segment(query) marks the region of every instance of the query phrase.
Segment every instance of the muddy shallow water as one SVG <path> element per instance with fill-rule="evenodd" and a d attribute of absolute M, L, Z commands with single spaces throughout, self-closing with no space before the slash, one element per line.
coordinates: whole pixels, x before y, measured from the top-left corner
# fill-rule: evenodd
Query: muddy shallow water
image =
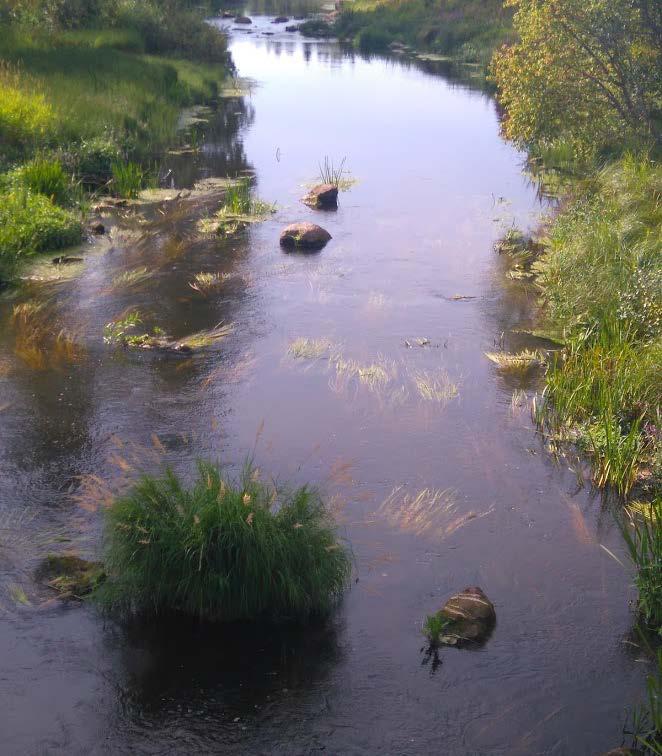
<path fill-rule="evenodd" d="M 278 206 L 271 219 L 227 240 L 200 239 L 195 225 L 215 204 L 190 198 L 107 214 L 108 236 L 89 245 L 83 262 L 57 281 L 34 280 L 23 294 L 0 302 L 0 749 L 4 753 L 307 753 L 592 754 L 620 744 L 626 706 L 641 698 L 648 663 L 631 641 L 631 575 L 606 554 L 601 544 L 622 556 L 620 537 L 606 506 L 580 483 L 566 460 L 555 462 L 531 424 L 528 402 L 537 380 L 501 376 L 483 352 L 537 344 L 516 331 L 531 323 L 532 294 L 522 282 L 509 278 L 492 245 L 508 226 L 535 227 L 546 208 L 522 170 L 523 156 L 501 140 L 495 104 L 488 96 L 406 62 L 349 56 L 330 43 L 304 41 L 261 19 L 231 40 L 238 75 L 251 81 L 245 96 L 225 99 L 197 125 L 199 152 L 166 157 L 162 173 L 177 190 L 204 178 L 254 171 L 258 196 Z M 280 480 L 318 482 L 332 502 L 355 557 L 357 579 L 332 621 L 305 631 L 173 627 L 121 629 L 86 608 L 54 606 L 32 580 L 33 567 L 44 552 L 72 548 L 91 555 L 98 549 L 101 517 L 97 477 L 114 482 L 167 461 L 186 472 L 197 457 L 217 458 L 237 469 L 251 450 L 262 471 Z M 455 591 L 479 584 L 496 604 L 498 621 L 490 641 L 479 650 L 444 650 L 436 666 L 422 653 L 421 620 Z M 230 337 L 191 356 L 123 351 L 103 343 L 104 324 L 130 308 L 139 309 L 145 322 L 179 339 L 222 322 L 234 324 Z M 353 180 L 335 213 L 316 213 L 299 202 L 325 156 L 345 161 Z M 319 255 L 284 254 L 277 245 L 281 226 L 297 219 L 319 221 L 334 237 Z M 31 339 L 11 317 L 12 308 L 26 298 L 41 303 L 52 336 Z M 199 271 L 229 274 L 219 290 L 205 297 L 189 285 Z M 53 343 L 61 329 L 74 347 Z M 42 279 L 53 275 L 48 263 L 34 273 Z"/>

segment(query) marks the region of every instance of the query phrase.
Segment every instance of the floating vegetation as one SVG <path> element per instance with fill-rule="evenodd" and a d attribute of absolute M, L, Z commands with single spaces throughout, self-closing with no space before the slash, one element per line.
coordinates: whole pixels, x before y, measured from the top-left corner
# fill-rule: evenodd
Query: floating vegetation
<path fill-rule="evenodd" d="M 65 329 L 59 327 L 58 322 L 47 303 L 30 300 L 14 306 L 11 320 L 15 335 L 14 353 L 29 366 L 39 370 L 75 361 L 83 356 L 84 350 L 74 335 Z"/>
<path fill-rule="evenodd" d="M 111 282 L 111 289 L 125 289 L 139 286 L 147 281 L 151 275 L 149 270 L 144 266 L 132 270 L 128 270 L 121 273 L 114 277 Z"/>
<path fill-rule="evenodd" d="M 407 493 L 403 486 L 396 486 L 374 514 L 378 517 L 384 517 L 391 526 L 420 536 L 427 535 L 443 540 L 470 521 L 484 517 L 493 512 L 493 507 L 481 512 L 470 511 L 463 514 L 458 513 L 457 492 L 452 489 L 443 489 L 425 488 L 413 494 Z"/>
<path fill-rule="evenodd" d="M 337 380 L 346 383 L 354 379 L 372 391 L 376 391 L 383 388 L 393 379 L 397 376 L 397 369 L 394 363 L 390 363 L 382 358 L 378 362 L 362 364 L 354 360 L 348 360 L 339 356 L 333 361 Z"/>
<path fill-rule="evenodd" d="M 420 370 L 412 372 L 412 379 L 419 395 L 423 400 L 445 403 L 453 399 L 459 395 L 459 389 L 456 383 L 451 380 L 447 371 L 444 368 L 433 371 Z"/>
<path fill-rule="evenodd" d="M 328 354 L 333 350 L 334 346 L 332 341 L 325 338 L 313 339 L 301 337 L 291 342 L 288 347 L 288 354 L 295 359 L 317 359 Z"/>
<path fill-rule="evenodd" d="M 221 207 L 214 217 L 200 221 L 199 226 L 204 233 L 210 233 L 222 235 L 232 235 L 246 228 L 248 225 L 266 220 L 276 210 L 276 206 L 256 198 L 252 194 L 251 177 L 245 177 L 237 180 L 227 186 L 225 198 Z"/>
<path fill-rule="evenodd" d="M 89 594 L 102 583 L 105 578 L 105 572 L 102 564 L 98 562 L 91 562 L 72 554 L 59 555 L 49 554 L 37 569 L 36 578 L 57 592 L 62 599 L 80 599 Z"/>
<path fill-rule="evenodd" d="M 196 350 L 207 347 L 228 336 L 233 330 L 233 325 L 220 323 L 212 329 L 201 331 L 179 340 L 171 339 L 161 328 L 155 327 L 150 330 L 141 333 L 138 327 L 143 324 L 142 317 L 138 311 L 129 311 L 113 321 L 106 324 L 104 328 L 104 343 L 131 348 L 137 348 L 149 350 L 159 350 L 178 353 L 189 353 Z"/>
<path fill-rule="evenodd" d="M 205 296 L 217 291 L 231 276 L 231 274 L 225 273 L 206 273 L 202 272 L 196 274 L 191 282 L 189 282 L 189 286 L 194 290 Z"/>
<path fill-rule="evenodd" d="M 485 355 L 489 360 L 495 364 L 500 371 L 512 373 L 525 373 L 535 367 L 541 367 L 544 363 L 544 358 L 540 352 L 524 350 L 518 353 L 496 352 L 486 352 Z"/>

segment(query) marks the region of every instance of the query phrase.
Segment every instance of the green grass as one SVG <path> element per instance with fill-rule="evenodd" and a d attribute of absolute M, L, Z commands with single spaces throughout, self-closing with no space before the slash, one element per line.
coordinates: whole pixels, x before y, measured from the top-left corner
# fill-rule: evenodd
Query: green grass
<path fill-rule="evenodd" d="M 9 279 L 14 273 L 20 261 L 38 252 L 63 248 L 80 243 L 82 236 L 82 228 L 80 220 L 74 213 L 53 204 L 49 198 L 24 190 L 15 190 L 8 193 L 0 194 L 0 281 Z"/>
<path fill-rule="evenodd" d="M 427 616 L 423 624 L 422 630 L 431 647 L 437 647 L 440 643 L 440 638 L 448 629 L 452 622 L 447 618 L 438 612 Z"/>
<path fill-rule="evenodd" d="M 630 518 L 624 523 L 623 533 L 631 560 L 637 570 L 635 582 L 638 590 L 638 609 L 645 624 L 662 636 L 662 497 L 658 496 L 652 503 L 645 504 L 630 512 Z"/>
<path fill-rule="evenodd" d="M 195 23 L 189 18 L 179 31 L 170 22 L 171 38 L 150 37 L 140 26 L 56 31 L 38 26 L 5 25 L 0 21 L 0 145 L 0 193 L 2 197 L 0 240 L 0 282 L 14 275 L 21 258 L 32 252 L 60 248 L 80 240 L 80 223 L 70 214 L 38 199 L 41 194 L 60 204 L 85 206 L 84 189 L 110 189 L 131 198 L 144 186 L 147 173 L 143 165 L 157 151 L 174 142 L 181 108 L 208 101 L 217 95 L 227 61 L 224 39 L 201 21 Z M 198 56 L 196 61 L 144 54 L 142 50 Z M 198 41 L 186 41 L 185 29 L 201 31 Z M 152 13 L 155 8 L 148 3 L 134 7 L 135 13 Z M 127 15 L 129 3 L 118 3 L 116 13 Z M 104 23 L 115 24 L 116 17 Z"/>
<path fill-rule="evenodd" d="M 547 318 L 552 329 L 565 334 L 567 349 L 547 366 L 545 396 L 538 418 L 554 432 L 578 440 L 592 458 L 596 484 L 613 487 L 626 496 L 644 473 L 649 490 L 660 484 L 661 467 L 660 462 L 660 366 L 662 362 L 662 169 L 649 160 L 627 157 L 601 171 L 558 216 L 552 225 L 547 250 L 533 267 L 542 290 Z"/>
<path fill-rule="evenodd" d="M 317 492 L 307 487 L 285 492 L 259 481 L 257 472 L 248 466 L 238 481 L 230 480 L 213 464 L 200 463 L 194 484 L 188 489 L 171 470 L 162 477 L 143 477 L 127 495 L 117 498 L 107 512 L 105 566 L 109 577 L 97 595 L 102 604 L 110 610 L 129 614 L 154 615 L 180 612 L 203 620 L 228 621 L 244 619 L 301 619 L 329 612 L 349 581 L 350 561 L 347 552 L 338 540 L 334 525 Z"/>
<path fill-rule="evenodd" d="M 345 7 L 335 25 L 335 31 L 339 36 L 365 51 L 376 51 L 385 50 L 394 42 L 405 44 L 417 49 L 453 56 L 467 62 L 487 65 L 495 48 L 499 45 L 513 40 L 512 23 L 512 10 L 503 8 L 501 0 L 376 0 L 357 0 Z"/>

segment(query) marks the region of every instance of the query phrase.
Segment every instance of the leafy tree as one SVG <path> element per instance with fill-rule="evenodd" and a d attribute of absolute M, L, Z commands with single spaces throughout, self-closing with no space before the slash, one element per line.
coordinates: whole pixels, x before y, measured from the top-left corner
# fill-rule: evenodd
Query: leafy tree
<path fill-rule="evenodd" d="M 504 129 L 506 136 L 525 146 L 562 139 L 571 142 L 578 151 L 587 152 L 638 141 L 660 143 L 662 103 L 662 2 L 658 0 L 505 0 L 506 4 L 517 8 L 514 21 L 520 42 L 497 51 L 493 63 L 493 73 L 506 114 Z"/>

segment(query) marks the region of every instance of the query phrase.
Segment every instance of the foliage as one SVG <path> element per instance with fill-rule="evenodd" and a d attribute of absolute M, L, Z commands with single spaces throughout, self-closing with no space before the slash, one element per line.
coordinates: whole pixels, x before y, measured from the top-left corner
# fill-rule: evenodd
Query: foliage
<path fill-rule="evenodd" d="M 356 0 L 345 5 L 335 25 L 336 34 L 365 51 L 385 51 L 391 43 L 405 43 L 414 47 L 444 54 L 453 55 L 487 64 L 493 51 L 498 45 L 512 40 L 512 12 L 503 8 L 501 0 L 379 0 Z"/>
<path fill-rule="evenodd" d="M 632 512 L 630 520 L 623 526 L 623 533 L 631 559 L 637 569 L 636 584 L 638 591 L 638 607 L 642 617 L 647 626 L 656 630 L 662 637 L 662 497 L 658 497 L 650 504 L 645 506 L 644 512 Z"/>
<path fill-rule="evenodd" d="M 572 144 L 576 154 L 580 155 L 629 143 L 661 141 L 662 66 L 662 4 L 655 0 L 507 0 L 507 5 L 517 8 L 514 24 L 519 37 L 518 43 L 495 54 L 493 70 L 501 102 L 507 113 L 504 128 L 506 135 L 523 146 L 563 139 Z"/>
<path fill-rule="evenodd" d="M 60 204 L 66 204 L 70 197 L 72 188 L 71 179 L 67 174 L 59 161 L 39 157 L 24 164 L 4 176 L 0 176 L 0 187 L 6 190 L 15 189 L 23 189 L 35 193 L 41 194 L 49 198 L 54 202 Z"/>
<path fill-rule="evenodd" d="M 205 620 L 228 621 L 243 619 L 302 619 L 329 611 L 348 582 L 350 567 L 348 555 L 337 539 L 332 522 L 318 494 L 306 486 L 290 492 L 278 490 L 260 481 L 257 472 L 248 466 L 236 484 L 212 464 L 200 463 L 193 487 L 187 489 L 170 469 L 161 478 L 143 477 L 128 494 L 116 499 L 107 512 L 106 565 L 109 578 L 98 594 L 105 607 L 122 612 L 149 615 L 173 612 L 188 614 Z"/>
<path fill-rule="evenodd" d="M 550 362 L 546 377 L 545 401 L 538 417 L 557 433 L 574 435 L 593 456 L 596 484 L 613 484 L 622 495 L 632 488 L 640 468 L 648 469 L 654 481 L 660 477 L 660 448 L 659 367 L 662 362 L 662 246 L 660 242 L 662 230 L 662 169 L 649 161 L 627 158 L 604 169 L 574 201 L 561 212 L 550 228 L 549 247 L 534 267 L 538 274 L 548 319 L 555 330 L 564 331 L 568 346 L 564 355 Z"/>
<path fill-rule="evenodd" d="M 146 182 L 146 174 L 139 164 L 132 162 L 114 161 L 111 167 L 111 172 L 112 176 L 111 185 L 113 193 L 121 197 L 128 198 L 136 198 Z"/>
<path fill-rule="evenodd" d="M 15 190 L 0 195 L 0 281 L 9 279 L 13 273 L 19 260 L 37 252 L 71 246 L 80 242 L 82 235 L 81 223 L 74 214 L 53 204 L 47 197 L 24 190 Z"/>

